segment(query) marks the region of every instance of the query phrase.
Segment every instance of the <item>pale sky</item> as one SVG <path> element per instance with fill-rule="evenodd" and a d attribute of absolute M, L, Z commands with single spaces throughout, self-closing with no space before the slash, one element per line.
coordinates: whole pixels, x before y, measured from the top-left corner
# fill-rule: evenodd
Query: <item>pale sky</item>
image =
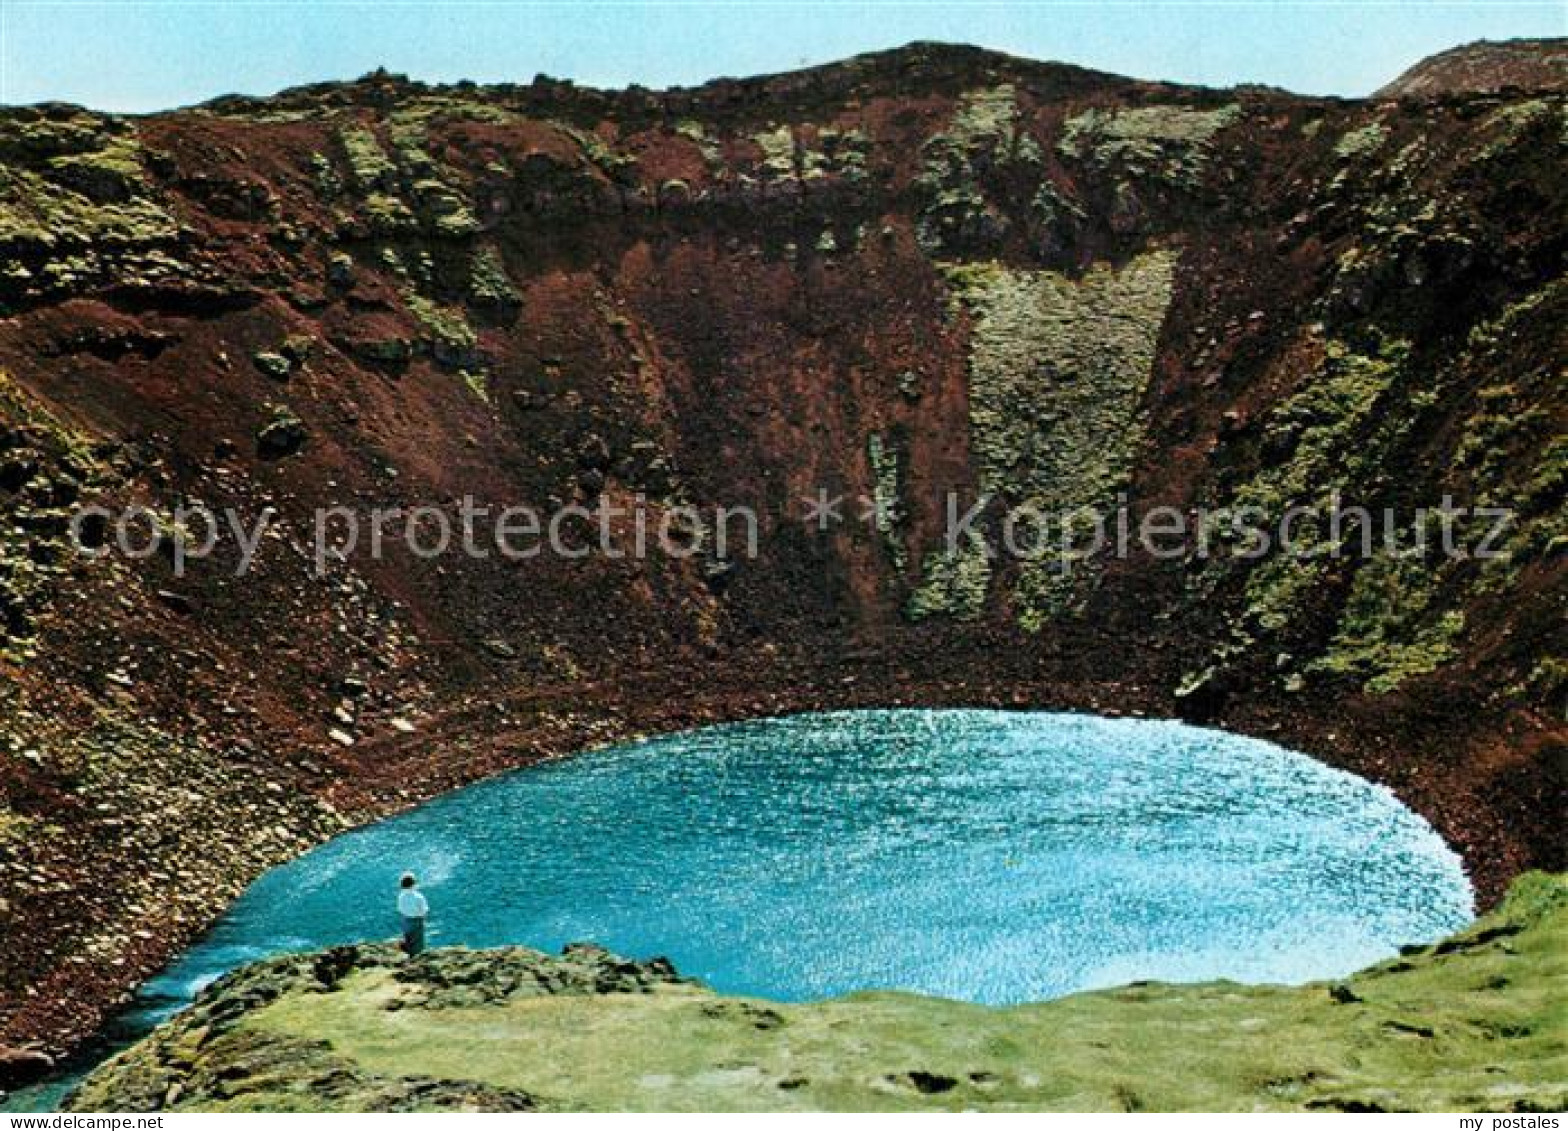
<path fill-rule="evenodd" d="M 1138 77 L 1217 85 L 1256 81 L 1310 94 L 1366 95 L 1424 56 L 1471 40 L 1568 35 L 1568 0 L 1029 0 L 1005 4 L 996 0 L 813 0 L 791 3 L 763 0 L 371 0 L 0 0 L 0 102 L 70 101 L 108 110 L 145 111 L 201 101 L 225 93 L 268 94 L 291 85 L 357 76 L 380 66 L 428 81 L 526 82 L 540 72 L 590 85 L 691 85 L 710 78 L 780 71 L 924 39 L 972 43 L 1042 60 L 1058 60 Z"/>

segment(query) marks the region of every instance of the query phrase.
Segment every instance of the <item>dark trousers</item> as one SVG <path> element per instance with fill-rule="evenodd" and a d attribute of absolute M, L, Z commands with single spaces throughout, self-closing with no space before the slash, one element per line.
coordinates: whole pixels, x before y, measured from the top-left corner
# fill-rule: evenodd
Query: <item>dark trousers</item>
<path fill-rule="evenodd" d="M 404 917 L 402 921 L 403 925 L 403 951 L 410 956 L 417 955 L 422 952 L 425 946 L 425 917 Z"/>

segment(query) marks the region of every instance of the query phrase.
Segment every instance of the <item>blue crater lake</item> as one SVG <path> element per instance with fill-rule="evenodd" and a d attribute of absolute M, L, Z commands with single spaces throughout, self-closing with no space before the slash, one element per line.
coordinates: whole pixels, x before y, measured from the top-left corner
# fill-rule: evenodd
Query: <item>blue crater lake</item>
<path fill-rule="evenodd" d="M 995 1004 L 1040 999 L 1141 979 L 1295 983 L 1340 975 L 1461 927 L 1473 917 L 1473 896 L 1459 860 L 1428 824 L 1381 787 L 1272 744 L 1172 722 L 1028 712 L 901 710 L 828 713 L 721 726 L 627 744 L 491 779 L 338 838 L 258 879 L 202 942 L 145 987 L 122 1029 L 134 1033 L 165 1017 L 223 971 L 271 953 L 395 936 L 398 874 L 415 870 L 432 907 L 431 945 L 523 944 L 551 951 L 572 940 L 593 940 L 630 957 L 662 956 L 723 992 L 796 1000 L 888 987 Z"/>
<path fill-rule="evenodd" d="M 1139 979 L 1297 982 L 1340 975 L 1461 927 L 1473 916 L 1472 892 L 1457 857 L 1428 825 L 1381 787 L 1268 743 L 1170 722 L 1024 712 L 907 710 L 828 713 L 715 727 L 620 746 L 492 779 L 333 841 L 259 879 L 202 943 L 146 989 L 181 1002 L 222 971 L 273 952 L 395 936 L 397 876 L 415 870 L 432 906 L 431 945 L 523 944 L 551 951 L 572 940 L 593 940 L 630 957 L 664 956 L 721 991 L 798 1001 L 871 988 L 899 988 L 993 1004 L 1040 999 Z"/>

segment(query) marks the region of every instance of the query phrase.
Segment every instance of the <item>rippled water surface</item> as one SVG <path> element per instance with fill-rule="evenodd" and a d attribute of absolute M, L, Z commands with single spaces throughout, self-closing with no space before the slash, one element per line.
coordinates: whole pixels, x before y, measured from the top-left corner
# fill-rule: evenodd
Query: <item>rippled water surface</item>
<path fill-rule="evenodd" d="M 1472 894 L 1457 859 L 1427 824 L 1382 788 L 1267 743 L 1169 722 L 1037 713 L 917 710 L 833 713 L 719 727 L 622 746 L 481 783 L 334 841 L 259 879 L 202 944 L 145 987 L 132 1029 L 158 1019 L 224 970 L 272 952 L 394 936 L 396 879 L 405 868 L 418 872 L 432 907 L 432 944 L 526 944 L 547 950 L 585 938 L 632 956 L 662 955 L 723 991 L 799 1000 L 871 988 L 898 988 L 992 1003 L 1037 999 L 1139 979 L 1295 982 L 1339 975 L 1459 927 L 1472 915 Z"/>
<path fill-rule="evenodd" d="M 267 952 L 394 935 L 396 877 L 404 868 L 418 872 L 431 903 L 433 945 L 523 943 L 545 949 L 588 938 L 635 957 L 663 954 L 723 991 L 800 999 L 889 986 L 990 1003 L 1036 999 L 1138 979 L 1296 982 L 1341 974 L 1461 926 L 1472 914 L 1471 892 L 1457 859 L 1426 823 L 1381 788 L 1270 744 L 1169 722 L 988 711 L 882 711 L 822 714 L 713 728 L 624 746 L 482 783 L 333 842 L 260 879 L 205 942 L 148 989 L 181 998 L 219 971 Z"/>

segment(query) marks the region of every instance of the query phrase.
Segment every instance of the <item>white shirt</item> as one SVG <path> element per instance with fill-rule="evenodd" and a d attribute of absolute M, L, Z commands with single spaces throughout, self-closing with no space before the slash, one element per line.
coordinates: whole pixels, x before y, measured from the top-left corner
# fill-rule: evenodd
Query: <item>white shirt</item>
<path fill-rule="evenodd" d="M 417 889 L 409 888 L 401 891 L 398 897 L 397 904 L 399 913 L 406 918 L 425 918 L 428 913 L 428 904 L 425 898 Z"/>

